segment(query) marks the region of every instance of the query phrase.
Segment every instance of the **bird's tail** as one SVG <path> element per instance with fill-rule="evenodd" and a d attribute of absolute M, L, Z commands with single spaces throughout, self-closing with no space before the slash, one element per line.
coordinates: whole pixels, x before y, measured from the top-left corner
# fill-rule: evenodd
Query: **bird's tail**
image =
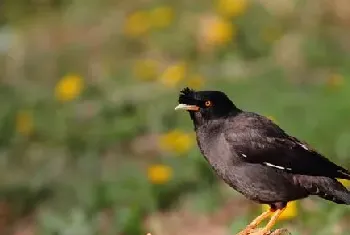
<path fill-rule="evenodd" d="M 343 204 L 350 205 L 350 191 L 345 188 L 342 184 L 337 181 L 332 186 L 326 189 L 323 189 L 318 195 L 322 198 L 332 201 L 338 204 Z"/>
<path fill-rule="evenodd" d="M 340 173 L 339 177 L 343 179 L 347 179 L 350 180 L 350 172 L 347 170 L 343 168 L 339 169 L 341 170 L 338 170 L 339 175 Z"/>
<path fill-rule="evenodd" d="M 339 182 L 337 180 L 329 178 L 325 178 L 321 177 L 323 178 L 316 181 L 318 181 L 317 183 L 313 185 L 312 189 L 313 189 L 311 193 L 320 197 L 338 204 L 343 204 L 350 205 L 350 191 Z"/>
<path fill-rule="evenodd" d="M 349 205 L 350 205 L 350 191 L 347 190 L 346 192 L 340 192 L 338 196 L 344 204 Z"/>
<path fill-rule="evenodd" d="M 346 190 L 347 191 L 333 191 L 332 194 L 319 194 L 320 197 L 325 199 L 328 200 L 332 201 L 338 204 L 343 204 L 350 205 L 350 191 Z"/>

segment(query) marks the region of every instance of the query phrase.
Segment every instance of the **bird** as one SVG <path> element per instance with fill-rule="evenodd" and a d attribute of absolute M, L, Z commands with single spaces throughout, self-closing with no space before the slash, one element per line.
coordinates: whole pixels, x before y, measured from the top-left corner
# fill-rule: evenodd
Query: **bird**
<path fill-rule="evenodd" d="M 337 179 L 345 179 L 350 180 L 350 172 L 330 160 L 306 143 L 289 134 L 278 125 L 268 118 L 257 113 L 243 110 L 237 107 L 224 92 L 213 90 L 196 91 L 187 87 L 180 91 L 178 103 L 174 110 L 184 110 L 188 112 L 193 124 L 196 135 L 196 141 L 202 154 L 218 177 L 231 187 L 249 199 L 257 203 L 269 205 L 269 209 L 257 217 L 243 230 L 238 234 L 246 235 L 257 229 L 260 223 L 270 218 L 266 226 L 259 230 L 259 235 L 268 235 L 280 216 L 286 208 L 289 202 L 306 198 L 314 195 L 337 204 L 350 205 L 350 191 Z"/>

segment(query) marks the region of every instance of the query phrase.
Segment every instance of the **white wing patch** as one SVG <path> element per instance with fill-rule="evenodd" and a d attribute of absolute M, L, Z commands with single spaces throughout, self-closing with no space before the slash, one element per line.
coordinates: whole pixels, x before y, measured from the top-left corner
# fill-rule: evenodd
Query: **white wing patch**
<path fill-rule="evenodd" d="M 292 171 L 292 168 L 288 168 L 276 165 L 266 162 L 264 162 L 265 165 L 271 167 L 277 168 L 278 169 Z M 241 155 L 245 158 L 247 158 L 247 155 L 242 153 Z"/>
<path fill-rule="evenodd" d="M 300 146 L 306 150 L 310 150 L 305 146 L 307 145 L 303 144 L 299 143 Z"/>
<path fill-rule="evenodd" d="M 264 162 L 265 165 L 271 167 L 272 167 L 283 170 L 291 170 L 289 171 L 293 170 L 291 168 L 287 168 L 280 166 L 274 165 L 270 163 L 266 162 Z"/>

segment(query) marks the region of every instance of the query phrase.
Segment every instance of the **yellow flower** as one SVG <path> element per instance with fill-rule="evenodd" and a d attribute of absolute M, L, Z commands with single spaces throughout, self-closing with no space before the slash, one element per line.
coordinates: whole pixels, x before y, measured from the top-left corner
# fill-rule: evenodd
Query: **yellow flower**
<path fill-rule="evenodd" d="M 226 17 L 235 17 L 241 15 L 246 12 L 246 11 L 248 4 L 248 0 L 217 0 L 217 9 L 220 14 Z"/>
<path fill-rule="evenodd" d="M 21 111 L 17 113 L 16 120 L 16 131 L 21 134 L 27 136 L 31 134 L 33 130 L 33 119 L 32 114 L 28 111 Z"/>
<path fill-rule="evenodd" d="M 215 17 L 210 21 L 209 21 L 207 26 L 206 26 L 204 34 L 204 38 L 203 38 L 207 44 L 216 45 L 221 45 L 229 43 L 235 37 L 237 29 L 235 25 L 229 21 L 219 17 Z"/>
<path fill-rule="evenodd" d="M 345 187 L 350 187 L 350 180 L 342 179 L 338 179 L 338 181 L 342 183 Z"/>
<path fill-rule="evenodd" d="M 174 130 L 161 136 L 159 141 L 161 149 L 166 150 L 164 151 L 174 152 L 180 154 L 186 153 L 190 150 L 194 143 L 194 139 L 192 135 L 179 130 Z"/>
<path fill-rule="evenodd" d="M 202 76 L 198 74 L 194 75 L 192 75 L 187 81 L 187 86 L 194 89 L 198 89 L 202 87 L 204 83 L 204 80 Z"/>
<path fill-rule="evenodd" d="M 84 83 L 83 85 L 83 80 L 80 76 L 76 75 L 66 75 L 56 84 L 55 91 L 55 95 L 56 99 L 63 102 L 72 100 L 78 97 L 81 93 L 83 89 Z"/>
<path fill-rule="evenodd" d="M 163 184 L 169 181 L 171 178 L 173 174 L 173 171 L 171 167 L 165 165 L 159 164 L 157 165 L 153 165 L 148 168 L 148 172 L 147 173 L 149 181 L 154 184 Z"/>
<path fill-rule="evenodd" d="M 296 201 L 291 201 L 293 202 L 289 202 L 286 209 L 285 210 L 281 215 L 279 218 L 279 220 L 286 220 L 291 219 L 297 216 L 298 212 L 297 204 Z M 262 205 L 262 210 L 265 211 L 269 210 L 270 209 L 269 205 Z"/>
<path fill-rule="evenodd" d="M 144 11 L 136 11 L 127 16 L 126 21 L 124 27 L 124 31 L 127 36 L 134 37 L 140 36 L 148 32 L 150 28 L 150 21 L 148 12 Z"/>
<path fill-rule="evenodd" d="M 344 77 L 340 74 L 333 74 L 328 78 L 327 83 L 328 88 L 332 89 L 336 89 L 342 86 L 344 82 Z"/>
<path fill-rule="evenodd" d="M 155 28 L 163 28 L 168 27 L 171 23 L 173 19 L 174 13 L 172 8 L 168 6 L 161 6 L 153 9 L 149 12 L 150 22 L 151 26 Z"/>
<path fill-rule="evenodd" d="M 178 64 L 169 65 L 171 66 L 167 67 L 161 76 L 160 80 L 162 84 L 163 84 L 168 87 L 174 87 L 181 81 L 185 78 L 186 74 L 187 68 L 185 63 L 176 63 Z"/>
<path fill-rule="evenodd" d="M 144 80 L 152 80 L 156 78 L 158 71 L 158 63 L 154 60 L 150 59 L 146 59 L 144 60 L 140 60 L 135 63 L 133 70 L 134 75 L 138 78 Z"/>

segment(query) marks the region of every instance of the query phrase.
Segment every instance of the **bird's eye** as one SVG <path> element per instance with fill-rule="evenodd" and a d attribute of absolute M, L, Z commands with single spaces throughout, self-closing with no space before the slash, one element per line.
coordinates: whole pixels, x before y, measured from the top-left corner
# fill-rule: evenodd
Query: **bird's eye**
<path fill-rule="evenodd" d="M 205 106 L 208 107 L 212 106 L 212 102 L 208 100 L 208 101 L 205 102 Z"/>

